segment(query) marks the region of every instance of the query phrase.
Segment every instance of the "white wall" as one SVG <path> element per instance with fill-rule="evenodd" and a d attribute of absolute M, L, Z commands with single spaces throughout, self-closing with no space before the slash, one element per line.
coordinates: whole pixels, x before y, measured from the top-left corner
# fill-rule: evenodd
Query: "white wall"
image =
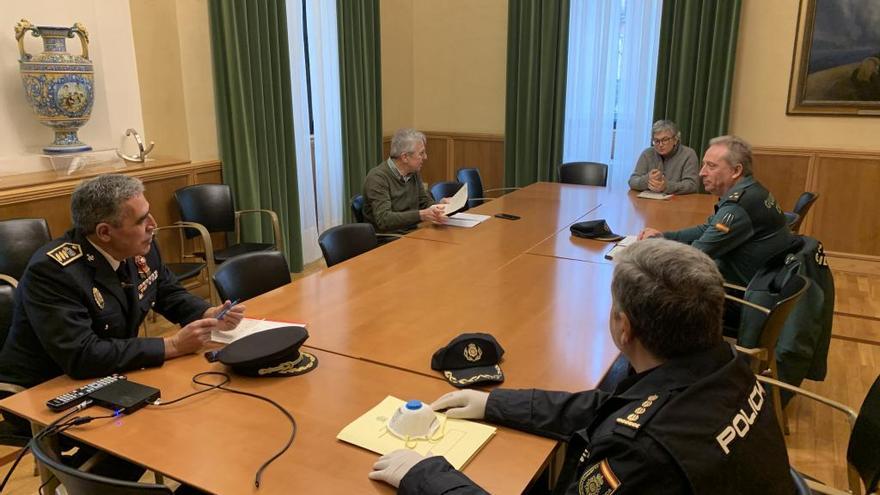
<path fill-rule="evenodd" d="M 22 17 L 35 25 L 71 26 L 76 22 L 82 23 L 90 33 L 89 53 L 95 68 L 95 100 L 90 121 L 79 131 L 80 140 L 97 149 L 115 149 L 121 145 L 126 128 L 133 127 L 143 132 L 143 122 L 129 7 L 129 2 L 93 0 L 16 0 L 4 3 L 0 13 L 0 176 L 43 170 L 50 167 L 48 161 L 40 158 L 41 148 L 51 143 L 55 136 L 50 129 L 38 123 L 25 98 L 19 71 L 19 54 L 13 31 L 15 25 Z M 27 33 L 24 48 L 34 55 L 42 51 L 42 42 Z M 68 52 L 80 54 L 79 37 L 67 40 Z"/>

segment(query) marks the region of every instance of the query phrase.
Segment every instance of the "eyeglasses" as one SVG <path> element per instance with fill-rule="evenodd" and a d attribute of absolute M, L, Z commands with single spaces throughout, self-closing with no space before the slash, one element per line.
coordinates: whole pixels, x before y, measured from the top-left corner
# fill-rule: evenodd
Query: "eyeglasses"
<path fill-rule="evenodd" d="M 419 156 L 423 158 L 427 158 L 427 154 L 426 150 L 421 150 L 423 151 L 416 153 L 418 152 L 412 151 L 414 152 L 407 152 L 403 154 L 406 154 L 412 156 L 418 155 Z"/>
<path fill-rule="evenodd" d="M 651 141 L 652 145 L 663 145 L 667 144 L 675 139 L 674 137 L 663 137 L 665 138 L 657 139 L 652 139 Z"/>

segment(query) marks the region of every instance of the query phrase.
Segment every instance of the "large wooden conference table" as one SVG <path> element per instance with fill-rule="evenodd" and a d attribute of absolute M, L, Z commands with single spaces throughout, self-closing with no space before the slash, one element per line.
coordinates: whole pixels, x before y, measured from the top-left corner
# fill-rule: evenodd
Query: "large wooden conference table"
<path fill-rule="evenodd" d="M 293 448 L 268 469 L 260 492 L 252 488 L 253 472 L 281 443 L 289 430 L 285 418 L 260 402 L 216 391 L 165 410 L 149 408 L 125 419 L 70 430 L 71 436 L 185 482 L 217 493 L 286 493 L 296 489 L 328 493 L 389 491 L 388 487 L 365 478 L 376 455 L 334 439 L 340 429 L 389 394 L 428 402 L 453 388 L 429 367 L 432 354 L 461 332 L 487 332 L 495 336 L 506 351 L 501 365 L 506 377 L 504 387 L 578 391 L 596 387 L 619 354 L 608 333 L 612 265 L 603 257 L 610 244 L 571 237 L 568 227 L 578 221 L 603 217 L 617 234 L 637 234 L 645 225 L 665 230 L 701 223 L 711 211 L 714 198 L 701 195 L 677 197 L 669 201 L 638 200 L 633 193 L 586 186 L 538 182 L 470 210 L 487 215 L 504 212 L 522 217 L 515 221 L 492 218 L 471 229 L 428 224 L 398 240 L 246 302 L 248 317 L 306 323 L 310 336 L 306 343 L 320 358 L 318 370 L 299 377 L 255 380 L 235 377 L 232 386 L 273 397 L 297 416 L 300 430 Z M 530 484 L 552 455 L 554 442 L 502 428 L 464 471 L 492 493 L 517 493 Z M 190 377 L 200 371 L 217 368 L 196 355 L 168 362 L 161 368 L 130 373 L 130 378 L 160 388 L 166 400 L 191 390 Z M 3 407 L 43 424 L 55 417 L 44 406 L 45 400 L 76 385 L 69 378 L 61 377 L 0 402 Z"/>

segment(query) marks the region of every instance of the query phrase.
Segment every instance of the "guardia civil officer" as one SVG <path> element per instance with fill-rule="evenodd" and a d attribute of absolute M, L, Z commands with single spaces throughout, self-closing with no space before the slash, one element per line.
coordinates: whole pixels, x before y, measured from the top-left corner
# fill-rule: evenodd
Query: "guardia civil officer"
<path fill-rule="evenodd" d="M 144 186 L 139 179 L 123 175 L 101 175 L 78 185 L 73 193 L 71 208 L 73 228 L 37 251 L 32 257 L 17 289 L 13 320 L 9 335 L 0 354 L 0 381 L 28 388 L 63 374 L 79 379 L 100 377 L 129 370 L 158 366 L 168 359 L 197 351 L 209 339 L 213 329 L 227 330 L 236 326 L 244 314 L 244 305 L 233 306 L 221 322 L 213 318 L 224 306 L 211 307 L 203 300 L 187 292 L 163 263 L 153 239 L 153 232 L 157 225 L 144 194 Z M 138 338 L 138 329 L 150 308 L 183 327 L 173 335 L 163 338 Z M 26 435 L 31 431 L 27 422 L 7 414 L 6 419 L 18 423 L 17 429 Z"/>
<path fill-rule="evenodd" d="M 612 283 L 611 337 L 635 371 L 610 393 L 598 390 L 576 393 L 530 390 L 459 391 L 444 395 L 431 405 L 436 410 L 446 409 L 448 417 L 484 419 L 489 422 L 568 442 L 566 457 L 554 493 L 565 494 L 751 493 L 794 494 L 785 445 L 767 394 L 746 363 L 720 336 L 724 295 L 722 279 L 712 260 L 694 248 L 667 240 L 653 239 L 631 245 L 619 258 Z M 424 457 L 406 448 L 381 457 L 368 476 L 400 487 L 398 493 L 451 494 L 485 493 L 441 456 Z"/>
<path fill-rule="evenodd" d="M 793 241 L 783 211 L 771 193 L 752 176 L 752 147 L 740 137 L 727 135 L 710 140 L 710 146 L 705 153 L 699 174 L 706 190 L 720 198 L 715 207 L 715 212 L 704 224 L 677 231 L 660 232 L 652 228 L 645 228 L 639 235 L 639 239 L 658 236 L 692 245 L 714 259 L 726 280 L 743 286 L 747 285 L 756 272 L 772 257 L 788 249 Z"/>

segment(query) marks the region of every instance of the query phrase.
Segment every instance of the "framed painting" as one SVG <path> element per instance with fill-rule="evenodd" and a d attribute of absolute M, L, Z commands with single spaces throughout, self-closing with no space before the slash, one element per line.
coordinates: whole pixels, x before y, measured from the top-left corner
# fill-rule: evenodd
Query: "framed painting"
<path fill-rule="evenodd" d="M 787 110 L 788 114 L 824 114 L 880 116 L 880 3 L 876 0 L 801 0 L 792 64 Z"/>

